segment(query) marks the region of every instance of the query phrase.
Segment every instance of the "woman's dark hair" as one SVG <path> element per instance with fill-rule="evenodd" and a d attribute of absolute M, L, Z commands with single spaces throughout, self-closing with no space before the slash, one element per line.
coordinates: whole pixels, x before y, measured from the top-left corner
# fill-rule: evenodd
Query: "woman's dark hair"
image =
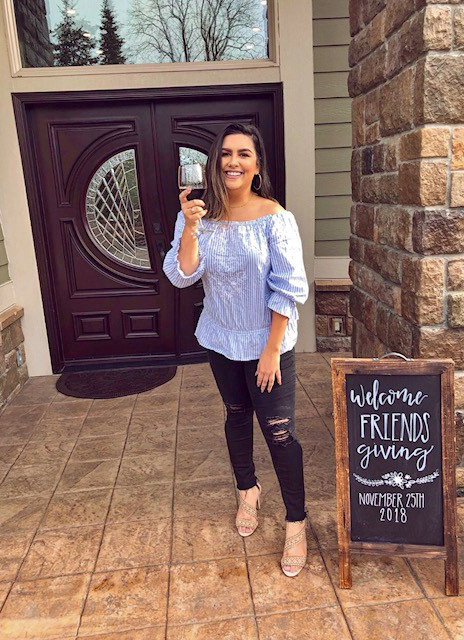
<path fill-rule="evenodd" d="M 261 179 L 256 175 L 253 180 L 251 188 L 253 192 L 264 198 L 273 200 L 272 189 L 268 173 L 265 148 L 261 134 L 257 128 L 253 125 L 237 123 L 230 123 L 216 137 L 211 146 L 206 166 L 206 178 L 207 188 L 204 194 L 205 207 L 208 211 L 206 218 L 220 219 L 227 216 L 229 204 L 229 197 L 224 181 L 221 163 L 223 143 L 225 137 L 232 134 L 242 134 L 252 138 L 257 156 L 257 161 Z"/>

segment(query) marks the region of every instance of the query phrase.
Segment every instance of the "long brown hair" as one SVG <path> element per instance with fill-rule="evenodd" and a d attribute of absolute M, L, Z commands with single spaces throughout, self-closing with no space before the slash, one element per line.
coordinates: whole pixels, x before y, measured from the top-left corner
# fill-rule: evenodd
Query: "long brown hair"
<path fill-rule="evenodd" d="M 233 134 L 244 134 L 252 139 L 257 155 L 257 162 L 260 173 L 261 181 L 257 175 L 253 179 L 251 187 L 253 192 L 264 198 L 273 200 L 272 189 L 268 173 L 266 155 L 263 139 L 260 132 L 254 125 L 238 123 L 230 123 L 216 137 L 212 144 L 206 166 L 206 178 L 207 188 L 204 194 L 205 207 L 208 211 L 206 218 L 220 219 L 226 217 L 229 205 L 229 196 L 224 181 L 221 162 L 224 137 Z"/>

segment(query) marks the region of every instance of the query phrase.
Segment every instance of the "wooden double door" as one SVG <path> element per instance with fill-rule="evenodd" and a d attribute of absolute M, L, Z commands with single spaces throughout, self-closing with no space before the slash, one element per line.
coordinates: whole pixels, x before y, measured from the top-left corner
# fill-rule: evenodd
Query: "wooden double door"
<path fill-rule="evenodd" d="M 201 282 L 184 290 L 175 289 L 162 273 L 162 262 L 171 240 L 178 209 L 177 170 L 179 163 L 206 156 L 215 135 L 229 122 L 253 123 L 261 128 L 268 155 L 270 172 L 277 199 L 284 201 L 284 172 L 282 98 L 280 85 L 254 85 L 242 87 L 213 87 L 164 91 L 122 91 L 57 94 L 15 94 L 14 99 L 53 367 L 54 371 L 135 364 L 189 362 L 201 358 L 202 351 L 193 334 L 202 307 L 203 291 Z"/>

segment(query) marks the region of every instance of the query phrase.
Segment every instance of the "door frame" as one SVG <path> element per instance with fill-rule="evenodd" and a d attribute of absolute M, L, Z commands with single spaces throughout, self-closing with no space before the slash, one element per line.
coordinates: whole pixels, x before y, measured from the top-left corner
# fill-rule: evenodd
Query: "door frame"
<path fill-rule="evenodd" d="M 61 349 L 58 320 L 53 293 L 53 279 L 51 263 L 47 247 L 44 223 L 43 204 L 39 181 L 35 171 L 36 161 L 34 143 L 28 123 L 28 107 L 33 106 L 67 102 L 126 101 L 159 101 L 194 97 L 206 99 L 217 99 L 218 95 L 225 96 L 249 96 L 264 95 L 272 98 L 274 118 L 274 138 L 273 142 L 277 158 L 282 158 L 283 163 L 277 163 L 275 191 L 281 194 L 282 205 L 285 206 L 285 172 L 283 94 L 282 83 L 261 83 L 241 85 L 217 85 L 194 87 L 140 89 L 123 89 L 25 93 L 13 93 L 12 97 L 28 202 L 41 291 L 52 367 L 54 373 L 85 368 L 81 363 L 75 366 L 63 364 L 64 357 Z M 154 364 L 173 363 L 173 359 L 136 356 L 132 358 L 128 357 L 126 363 L 118 366 L 136 366 Z M 204 354 L 192 354 L 176 359 L 175 363 L 182 364 L 204 360 Z M 177 314 L 179 291 L 175 299 L 175 312 Z M 99 367 L 114 367 L 114 364 L 100 364 Z"/>

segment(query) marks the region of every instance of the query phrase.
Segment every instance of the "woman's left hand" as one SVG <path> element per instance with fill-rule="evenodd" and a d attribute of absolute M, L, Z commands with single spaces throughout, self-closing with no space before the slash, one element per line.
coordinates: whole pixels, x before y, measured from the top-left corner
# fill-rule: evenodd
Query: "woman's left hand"
<path fill-rule="evenodd" d="M 282 385 L 280 366 L 280 352 L 277 350 L 272 350 L 266 347 L 260 357 L 255 375 L 257 378 L 257 385 L 263 393 L 267 389 L 270 393 L 276 380 L 279 385 Z"/>

